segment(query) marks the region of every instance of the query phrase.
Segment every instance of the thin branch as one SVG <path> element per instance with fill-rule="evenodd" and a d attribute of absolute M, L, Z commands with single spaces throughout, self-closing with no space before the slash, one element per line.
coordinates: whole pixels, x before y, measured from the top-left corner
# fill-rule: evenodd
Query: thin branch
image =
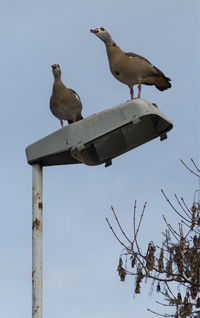
<path fill-rule="evenodd" d="M 166 281 L 166 286 L 168 290 L 174 298 L 176 298 L 172 292 L 167 282 Z"/>
<path fill-rule="evenodd" d="M 145 202 L 142 212 L 140 218 L 138 226 L 136 232 L 134 236 L 133 245 L 136 240 L 137 235 L 139 231 L 141 224 L 144 214 L 145 209 L 147 204 L 147 202 Z"/>
<path fill-rule="evenodd" d="M 147 310 L 154 314 L 155 314 L 162 317 L 174 317 L 174 315 L 162 314 L 160 314 L 148 308 L 147 309 Z"/>
<path fill-rule="evenodd" d="M 178 242 L 179 240 L 176 236 L 172 230 L 172 229 L 169 223 L 167 223 L 167 221 L 164 215 L 163 214 L 163 218 L 170 232 L 175 238 Z"/>
<path fill-rule="evenodd" d="M 118 237 L 112 227 L 108 219 L 106 217 L 106 220 L 110 228 L 118 242 L 126 249 L 131 252 L 131 251 Z"/>
<path fill-rule="evenodd" d="M 136 202 L 138 201 L 135 200 L 134 206 L 133 221 L 133 228 L 134 238 L 133 242 L 134 242 L 136 235 Z"/>
<path fill-rule="evenodd" d="M 181 221 L 182 223 L 190 229 L 190 230 L 187 235 L 191 232 L 193 231 L 197 234 L 198 234 L 199 236 L 200 232 L 194 229 L 194 227 L 191 231 L 191 227 L 182 220 Z M 196 225 L 197 225 L 197 224 L 196 223 Z"/>
<path fill-rule="evenodd" d="M 198 313 L 199 315 L 200 311 L 192 311 L 190 315 L 193 314 L 194 314 Z M 195 306 L 195 304 L 192 304 L 192 306 Z"/>
<path fill-rule="evenodd" d="M 144 274 L 144 278 L 148 278 L 153 280 L 154 281 L 158 281 L 164 283 L 168 283 L 176 281 L 176 282 L 180 283 L 175 277 L 169 278 L 171 279 L 160 278 L 157 276 L 150 275 L 148 271 L 147 273 L 147 271 L 145 268 L 146 274 L 144 272 L 143 276 Z M 132 275 L 133 276 L 138 275 L 138 273 L 131 272 L 126 270 L 126 272 L 128 275 Z M 178 276 L 174 274 L 173 276 Z M 184 283 L 187 283 L 185 280 Z M 154 267 L 155 272 L 156 270 Z M 157 271 L 159 274 L 160 272 Z"/>
<path fill-rule="evenodd" d="M 198 172 L 200 172 L 200 170 L 197 166 L 193 159 L 191 157 L 191 161 Z M 199 176 L 200 178 L 200 175 Z"/>
<path fill-rule="evenodd" d="M 180 234 L 168 223 L 169 227 L 174 234 L 175 236 L 175 234 L 180 238 L 181 238 Z M 178 240 L 179 242 L 179 239 Z"/>
<path fill-rule="evenodd" d="M 122 233 L 129 243 L 132 244 L 131 240 L 129 239 L 123 230 L 119 221 L 114 210 L 113 206 L 111 206 L 112 211 L 116 220 L 119 227 Z"/>
<path fill-rule="evenodd" d="M 177 305 L 173 304 L 175 305 L 172 304 L 168 305 L 170 304 L 165 304 L 158 301 L 154 301 L 158 304 L 166 307 L 174 307 Z"/>
<path fill-rule="evenodd" d="M 190 220 L 187 219 L 177 211 L 168 198 L 164 192 L 162 188 L 161 191 L 167 201 L 175 212 L 182 218 L 189 223 L 190 223 Z"/>
<path fill-rule="evenodd" d="M 176 194 L 175 193 L 175 197 L 179 205 L 188 217 L 191 221 L 192 220 L 191 216 L 188 214 L 182 205 Z"/>
<path fill-rule="evenodd" d="M 183 197 L 181 197 L 181 200 L 183 203 L 188 212 L 192 215 L 192 212 L 191 211 L 187 206 L 185 202 Z"/>
<path fill-rule="evenodd" d="M 141 253 L 138 242 L 137 241 L 137 237 L 136 222 L 136 202 L 137 202 L 135 199 L 134 207 L 133 220 L 133 224 L 134 238 L 132 243 L 132 247 L 135 241 L 137 249 L 137 250 L 140 255 L 141 255 Z"/>
<path fill-rule="evenodd" d="M 200 177 L 200 175 L 199 175 L 196 173 L 186 165 L 182 159 L 180 159 L 181 162 L 186 168 L 188 170 L 193 174 L 198 177 Z M 192 159 L 191 158 L 191 160 L 192 160 Z M 197 168 L 197 170 L 198 170 L 198 169 Z"/>

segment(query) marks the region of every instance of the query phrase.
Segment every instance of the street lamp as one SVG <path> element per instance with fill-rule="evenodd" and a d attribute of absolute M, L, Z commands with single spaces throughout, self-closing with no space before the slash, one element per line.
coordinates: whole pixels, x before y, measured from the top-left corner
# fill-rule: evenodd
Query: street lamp
<path fill-rule="evenodd" d="M 32 231 L 32 306 L 32 318 L 42 318 L 42 167 L 45 166 L 71 164 L 83 163 L 90 166 L 100 165 L 104 163 L 106 168 L 112 164 L 112 159 L 153 139 L 160 137 L 161 141 L 167 139 L 167 132 L 173 128 L 172 122 L 166 118 L 156 105 L 142 99 L 135 99 L 106 110 L 74 123 L 66 126 L 28 146 L 26 149 L 27 162 L 33 167 L 33 189 L 32 198 L 33 202 Z"/>

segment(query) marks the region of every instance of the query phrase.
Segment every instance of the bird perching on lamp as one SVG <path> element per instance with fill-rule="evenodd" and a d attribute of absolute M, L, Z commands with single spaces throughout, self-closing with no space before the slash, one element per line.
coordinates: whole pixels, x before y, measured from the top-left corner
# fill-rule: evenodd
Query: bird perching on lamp
<path fill-rule="evenodd" d="M 103 41 L 106 47 L 109 64 L 112 75 L 118 80 L 123 83 L 127 85 L 130 89 L 131 100 L 134 96 L 133 86 L 138 84 L 138 93 L 137 98 L 141 98 L 141 92 L 142 84 L 149 85 L 154 85 L 158 90 L 163 91 L 171 87 L 170 78 L 166 77 L 163 72 L 153 65 L 145 58 L 137 54 L 128 52 L 126 53 L 120 49 L 114 41 L 108 32 L 102 27 L 97 27 L 99 28 L 89 30 L 94 34 Z"/>
<path fill-rule="evenodd" d="M 54 116 L 58 118 L 59 119 L 61 123 L 61 127 L 63 127 L 63 120 L 67 120 L 69 124 L 77 121 L 83 118 L 81 113 L 82 109 L 82 103 L 80 98 L 78 94 L 73 90 L 65 86 L 61 79 L 61 70 L 59 64 L 53 64 L 52 66 L 52 70 L 54 77 L 54 81 L 51 98 L 50 99 L 50 109 Z"/>

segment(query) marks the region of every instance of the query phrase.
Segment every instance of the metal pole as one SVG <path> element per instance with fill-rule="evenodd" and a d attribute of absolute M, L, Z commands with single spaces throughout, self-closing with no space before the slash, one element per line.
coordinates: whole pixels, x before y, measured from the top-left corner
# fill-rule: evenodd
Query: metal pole
<path fill-rule="evenodd" d="M 38 164 L 32 165 L 32 226 L 32 318 L 42 318 L 42 207 L 42 167 Z"/>

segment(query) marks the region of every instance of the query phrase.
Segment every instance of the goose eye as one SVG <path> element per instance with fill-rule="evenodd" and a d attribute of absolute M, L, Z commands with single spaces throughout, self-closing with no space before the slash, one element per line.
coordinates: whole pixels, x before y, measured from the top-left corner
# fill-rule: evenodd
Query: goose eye
<path fill-rule="evenodd" d="M 106 30 L 102 27 L 100 27 L 100 31 L 104 31 Z"/>

